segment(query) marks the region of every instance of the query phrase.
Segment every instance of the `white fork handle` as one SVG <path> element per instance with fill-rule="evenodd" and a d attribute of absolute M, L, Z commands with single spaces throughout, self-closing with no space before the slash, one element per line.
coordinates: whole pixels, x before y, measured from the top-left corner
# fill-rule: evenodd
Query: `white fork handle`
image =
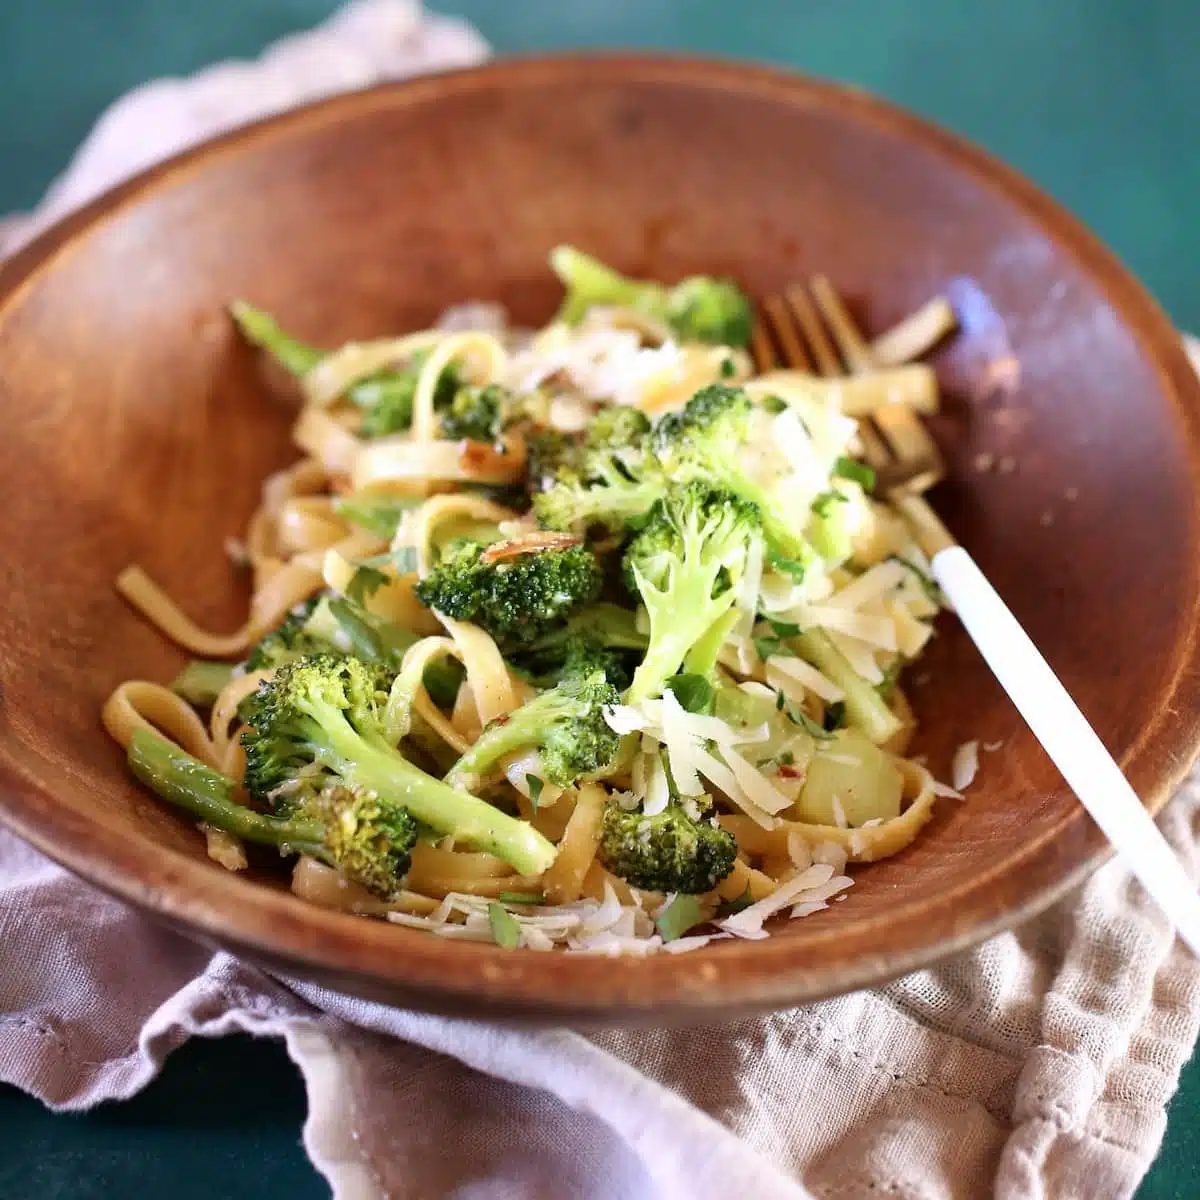
<path fill-rule="evenodd" d="M 1068 784 L 1137 879 L 1165 913 L 1191 951 L 1200 958 L 1200 894 L 1105 747 L 1024 630 L 967 552 L 958 545 L 940 550 L 932 559 L 933 573 L 990 668 Z"/>

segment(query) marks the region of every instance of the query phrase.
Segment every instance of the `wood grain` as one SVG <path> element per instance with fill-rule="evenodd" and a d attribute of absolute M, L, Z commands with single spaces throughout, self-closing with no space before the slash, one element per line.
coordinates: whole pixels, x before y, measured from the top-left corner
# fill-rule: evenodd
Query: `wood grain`
<path fill-rule="evenodd" d="M 882 981 L 1028 917 L 1078 882 L 1105 856 L 1100 839 L 951 619 L 944 621 L 912 691 L 931 764 L 945 776 L 952 747 L 969 737 L 996 743 L 965 803 L 944 802 L 932 827 L 905 855 L 860 871 L 847 901 L 755 943 L 723 943 L 689 956 L 610 962 L 445 942 L 303 905 L 266 878 L 233 876 L 204 860 L 200 838 L 131 783 L 96 714 L 121 677 L 169 678 L 182 659 L 114 596 L 111 578 L 135 559 L 211 626 L 233 628 L 247 597 L 223 558 L 222 540 L 240 532 L 264 474 L 289 460 L 288 414 L 222 316 L 235 295 L 273 310 L 295 332 L 327 344 L 422 326 L 447 304 L 469 298 L 503 300 L 522 321 L 546 319 L 557 298 L 544 259 L 555 242 L 570 240 L 625 270 L 671 279 L 699 270 L 734 274 L 760 297 L 819 270 L 829 274 L 873 334 L 941 291 L 957 304 L 965 331 L 935 362 L 952 402 L 934 425 L 949 473 L 931 498 L 1039 644 L 1150 806 L 1162 804 L 1200 743 L 1196 605 L 1200 592 L 1200 391 L 1166 318 L 1109 253 L 1032 185 L 955 138 L 859 93 L 761 69 L 681 60 L 619 57 L 516 61 L 342 97 L 234 133 L 140 177 L 53 229 L 0 270 L 0 444 L 6 601 L 0 612 L 0 820 L 90 880 L 193 934 L 289 972 L 394 1003 L 537 1020 L 611 1022 L 683 1020 L 801 1002 Z M 988 394 L 989 365 L 1012 355 L 1021 363 L 1015 392 Z"/>

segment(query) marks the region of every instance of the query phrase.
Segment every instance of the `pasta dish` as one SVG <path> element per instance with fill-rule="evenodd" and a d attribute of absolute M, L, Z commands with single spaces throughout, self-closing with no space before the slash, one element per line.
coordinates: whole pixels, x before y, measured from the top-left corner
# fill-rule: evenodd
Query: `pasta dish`
<path fill-rule="evenodd" d="M 916 724 L 900 684 L 930 638 L 942 601 L 914 537 L 861 458 L 859 418 L 899 398 L 895 382 L 935 395 L 933 371 L 915 362 L 931 340 L 892 335 L 889 367 L 842 381 L 753 366 L 754 309 L 732 281 L 697 275 L 672 286 L 626 278 L 576 249 L 560 246 L 550 258 L 566 294 L 555 320 L 538 331 L 513 327 L 495 305 L 462 304 L 425 331 L 322 350 L 299 341 L 247 302 L 230 306 L 241 335 L 298 381 L 297 463 L 268 479 L 244 537 L 226 549 L 252 590 L 247 622 L 230 635 L 203 630 L 136 565 L 120 574 L 117 590 L 167 637 L 195 657 L 170 686 L 135 679 L 119 685 L 102 714 L 140 782 L 196 820 L 211 858 L 232 871 L 287 860 L 293 892 L 308 900 L 446 936 L 528 949 L 620 954 L 690 951 L 716 938 L 768 936 L 768 917 L 806 917 L 846 898 L 851 867 L 899 853 L 919 835 L 939 795 L 956 795 L 906 752 Z"/>

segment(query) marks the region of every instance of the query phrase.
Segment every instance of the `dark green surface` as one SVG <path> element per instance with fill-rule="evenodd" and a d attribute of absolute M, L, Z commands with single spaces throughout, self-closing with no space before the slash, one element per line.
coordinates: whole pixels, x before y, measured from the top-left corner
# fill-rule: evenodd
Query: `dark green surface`
<path fill-rule="evenodd" d="M 1200 223 L 1195 218 L 1200 162 L 1193 143 L 1200 6 L 1193 0 L 1015 0 L 986 6 L 959 0 L 771 0 L 737 4 L 720 0 L 458 0 L 453 8 L 475 22 L 498 50 L 639 45 L 763 58 L 867 86 L 964 133 L 1020 167 L 1073 209 L 1119 252 L 1183 326 L 1200 327 Z M 238 1041 L 184 1048 L 142 1098 L 90 1117 L 52 1117 L 18 1094 L 0 1088 L 0 1194 L 10 1197 L 241 1196 L 287 1195 L 297 1199 L 325 1194 L 298 1146 L 303 1093 L 282 1049 Z M 327 0 L 211 0 L 203 6 L 166 0 L 0 0 L 0 211 L 34 203 L 104 104 L 150 76 L 192 71 L 220 57 L 252 55 L 272 38 L 319 20 L 336 6 Z M 1200 1068 L 1191 1065 L 1175 1103 L 1164 1151 L 1139 1195 L 1140 1200 L 1193 1200 L 1200 1192 Z"/>

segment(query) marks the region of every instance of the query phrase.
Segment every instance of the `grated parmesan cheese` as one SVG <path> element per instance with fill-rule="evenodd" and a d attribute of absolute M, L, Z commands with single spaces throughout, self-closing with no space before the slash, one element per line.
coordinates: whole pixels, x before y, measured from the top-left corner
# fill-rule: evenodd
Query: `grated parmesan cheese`
<path fill-rule="evenodd" d="M 803 700 L 805 689 L 827 703 L 835 703 L 844 699 L 845 693 L 843 689 L 806 661 L 798 657 L 775 655 L 768 660 L 765 672 L 768 684 L 783 692 L 788 699 L 798 703 Z M 801 690 L 797 691 L 797 683 Z"/>
<path fill-rule="evenodd" d="M 961 792 L 970 785 L 976 776 L 979 765 L 979 758 L 978 754 L 979 744 L 977 740 L 971 740 L 961 744 L 956 750 L 953 757 L 951 771 L 951 781 L 955 790 Z"/>
<path fill-rule="evenodd" d="M 766 920 L 793 902 L 802 903 L 809 900 L 827 899 L 827 895 L 815 895 L 817 891 L 835 880 L 835 870 L 830 864 L 817 863 L 782 883 L 766 897 L 743 910 L 716 923 L 725 931 L 743 938 L 757 938 L 767 935 L 762 926 Z M 852 880 L 842 875 L 837 881 L 836 891 L 851 885 Z"/>

